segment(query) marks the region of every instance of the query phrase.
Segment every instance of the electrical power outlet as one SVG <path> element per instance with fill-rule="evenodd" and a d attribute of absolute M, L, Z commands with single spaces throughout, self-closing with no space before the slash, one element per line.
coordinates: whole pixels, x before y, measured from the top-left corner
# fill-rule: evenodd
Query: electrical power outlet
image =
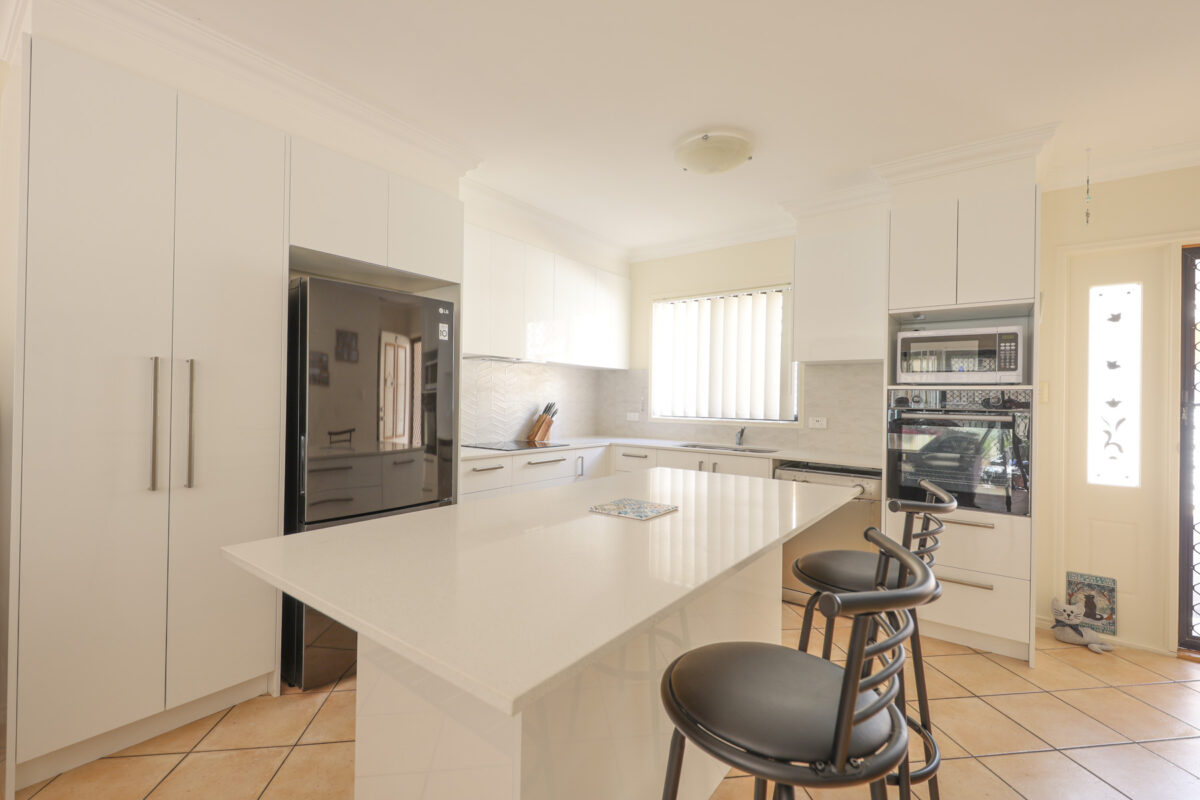
<path fill-rule="evenodd" d="M 808 417 L 808 427 L 812 429 L 827 429 L 827 417 Z"/>
<path fill-rule="evenodd" d="M 640 412 L 626 412 L 626 421 L 639 421 L 640 417 Z"/>

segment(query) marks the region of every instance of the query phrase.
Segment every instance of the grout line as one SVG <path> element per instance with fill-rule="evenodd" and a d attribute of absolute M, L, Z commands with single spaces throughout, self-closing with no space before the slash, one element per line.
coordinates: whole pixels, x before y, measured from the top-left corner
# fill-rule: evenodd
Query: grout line
<path fill-rule="evenodd" d="M 181 755 L 179 759 L 155 785 L 150 790 L 143 798 L 147 800 L 178 767 L 194 752 L 196 747 L 209 735 L 216 726 L 227 717 L 234 706 L 230 706 L 221 714 L 220 718 L 201 735 L 187 752 Z"/>
<path fill-rule="evenodd" d="M 271 777 L 266 783 L 261 791 L 257 796 L 257 800 L 261 799 L 293 753 L 305 734 L 330 698 L 333 693 L 333 689 L 338 681 L 334 681 L 329 691 L 324 693 L 324 697 L 319 705 L 317 710 L 310 719 L 295 741 L 290 747 Z M 340 681 L 354 664 L 341 674 L 337 680 Z"/>

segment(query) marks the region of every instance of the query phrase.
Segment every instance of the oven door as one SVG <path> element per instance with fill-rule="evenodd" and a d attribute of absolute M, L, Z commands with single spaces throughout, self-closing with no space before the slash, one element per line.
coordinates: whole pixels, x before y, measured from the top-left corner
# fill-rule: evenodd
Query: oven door
<path fill-rule="evenodd" d="M 1028 439 L 1029 417 L 1027 413 L 950 413 L 894 410 L 890 416 L 888 440 L 889 496 L 921 501 L 926 500 L 925 491 L 918 486 L 920 480 L 930 480 L 955 496 L 960 507 L 994 513 L 1029 515 L 1029 450 Z"/>

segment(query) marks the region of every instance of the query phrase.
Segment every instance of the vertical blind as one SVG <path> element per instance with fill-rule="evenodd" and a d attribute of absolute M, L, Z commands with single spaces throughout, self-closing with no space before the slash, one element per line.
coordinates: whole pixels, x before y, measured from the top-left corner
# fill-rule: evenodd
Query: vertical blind
<path fill-rule="evenodd" d="M 655 416 L 765 420 L 794 419 L 794 402 L 789 402 L 791 385 L 785 374 L 783 330 L 785 288 L 777 288 L 725 295 L 654 302 L 653 306 L 651 398 Z"/>

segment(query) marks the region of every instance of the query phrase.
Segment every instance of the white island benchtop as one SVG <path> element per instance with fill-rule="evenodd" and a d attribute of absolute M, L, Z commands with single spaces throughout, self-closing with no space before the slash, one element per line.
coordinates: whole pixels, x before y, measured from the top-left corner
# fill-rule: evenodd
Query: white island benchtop
<path fill-rule="evenodd" d="M 781 543 L 855 497 L 855 489 L 686 470 L 658 468 L 228 547 L 225 556 L 267 582 L 360 633 L 357 797 L 434 797 L 437 777 L 493 787 L 480 797 L 551 798 L 570 788 L 571 796 L 646 796 L 669 732 L 657 703 L 657 681 L 666 660 L 691 647 L 721 638 L 777 639 Z M 396 727 L 389 745 L 363 738 L 414 711 L 406 703 L 385 714 L 369 707 L 373 682 L 395 684 L 386 697 L 421 695 L 420 709 L 435 716 L 404 718 L 422 729 L 406 747 Z M 589 512 L 588 507 L 624 497 L 678 505 L 680 510 L 646 522 Z M 636 706 L 628 725 L 608 714 L 590 727 L 575 719 L 588 692 L 601 692 L 605 706 L 622 702 Z M 442 747 L 406 767 L 397 753 L 441 737 Z M 635 639 L 642 643 L 639 669 L 612 668 L 626 662 Z M 711 767 L 693 781 L 696 796 L 718 775 Z M 486 739 L 487 758 L 463 737 Z M 592 787 L 575 784 L 585 762 Z M 595 733 L 602 726 L 607 747 L 597 747 Z"/>

